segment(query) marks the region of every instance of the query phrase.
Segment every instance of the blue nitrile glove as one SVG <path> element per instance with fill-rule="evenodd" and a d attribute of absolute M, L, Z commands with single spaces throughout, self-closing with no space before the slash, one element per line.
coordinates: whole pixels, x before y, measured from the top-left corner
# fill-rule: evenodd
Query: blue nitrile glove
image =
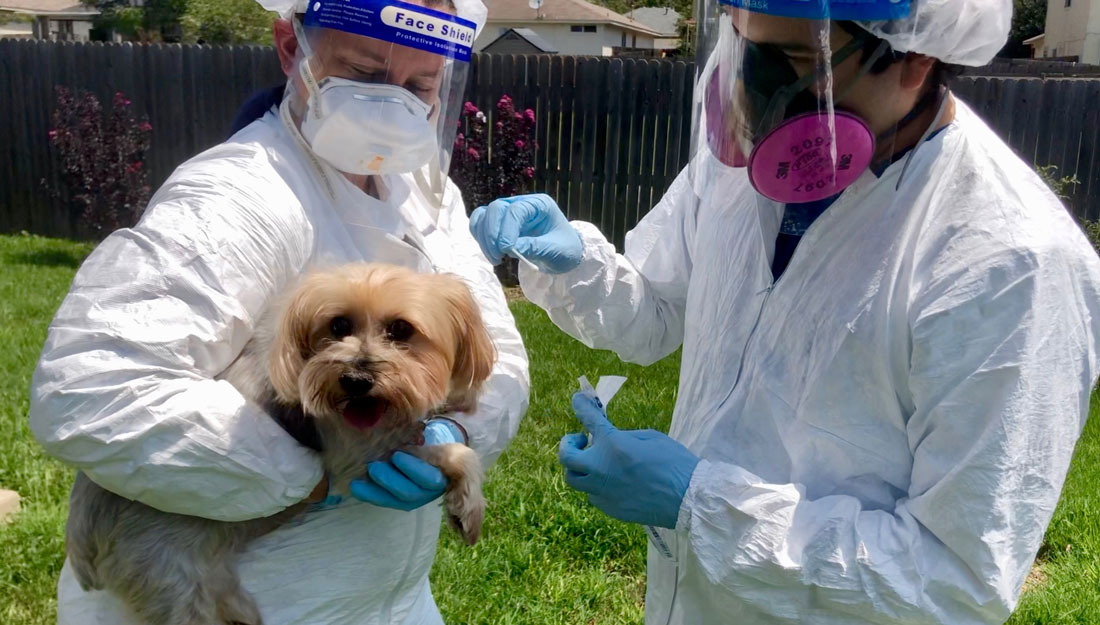
<path fill-rule="evenodd" d="M 624 521 L 673 529 L 675 528 L 681 504 L 699 459 L 681 444 L 663 433 L 653 430 L 619 430 L 610 423 L 601 404 L 580 392 L 572 397 L 572 405 L 576 415 L 590 434 L 569 434 L 562 438 L 559 447 L 559 461 L 566 469 L 566 482 L 572 488 L 587 493 L 589 502 L 611 516 Z"/>
<path fill-rule="evenodd" d="M 583 255 L 583 244 L 579 233 L 575 230 L 552 198 L 544 194 L 532 194 L 499 199 L 475 210 L 470 219 L 471 232 L 486 256 L 494 264 L 499 264 L 505 254 L 521 256 L 534 263 L 543 271 L 550 273 L 566 273 L 576 268 L 581 262 Z"/>
<path fill-rule="evenodd" d="M 368 480 L 352 480 L 350 487 L 351 494 L 358 499 L 379 506 L 409 511 L 416 509 L 440 497 L 444 492 L 448 482 L 439 469 L 408 453 L 397 451 L 389 461 L 377 461 L 367 464 Z M 424 430 L 425 445 L 452 443 L 464 443 L 464 434 L 456 424 L 446 419 L 434 419 L 429 421 Z"/>

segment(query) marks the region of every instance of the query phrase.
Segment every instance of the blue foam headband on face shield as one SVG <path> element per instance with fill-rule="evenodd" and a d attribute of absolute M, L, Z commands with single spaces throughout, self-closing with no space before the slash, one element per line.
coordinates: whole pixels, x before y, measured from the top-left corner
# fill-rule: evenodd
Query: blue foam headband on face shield
<path fill-rule="evenodd" d="M 811 19 L 864 21 L 879 20 L 893 20 L 909 17 L 911 9 L 911 0 L 719 0 L 720 4 L 759 13 L 783 17 Z"/>
<path fill-rule="evenodd" d="M 476 24 L 472 21 L 444 12 L 396 0 L 312 0 L 307 9 L 304 20 L 304 26 L 329 28 L 422 50 L 463 61 L 469 61 L 476 32 Z"/>

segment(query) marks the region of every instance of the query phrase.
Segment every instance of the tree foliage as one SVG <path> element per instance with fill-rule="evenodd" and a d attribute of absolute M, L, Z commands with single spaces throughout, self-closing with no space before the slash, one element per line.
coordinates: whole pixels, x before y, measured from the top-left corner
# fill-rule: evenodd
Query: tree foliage
<path fill-rule="evenodd" d="M 142 6 L 131 6 L 129 0 L 81 0 L 85 5 L 94 7 L 101 12 L 95 23 L 96 38 L 107 38 L 112 32 L 128 39 L 146 42 L 164 42 L 245 43 L 268 44 L 272 42 L 271 25 L 276 15 L 265 10 L 254 0 L 145 0 Z"/>
<path fill-rule="evenodd" d="M 105 37 L 112 33 L 117 33 L 127 38 L 145 42 L 181 42 L 180 22 L 189 0 L 145 0 L 142 7 L 131 6 L 129 0 L 81 0 L 82 4 L 98 9 L 101 13 L 94 22 L 95 31 Z"/>
<path fill-rule="evenodd" d="M 276 15 L 263 9 L 255 0 L 190 0 L 182 21 L 184 41 L 214 44 L 272 44 L 272 24 Z"/>
<path fill-rule="evenodd" d="M 1044 32 L 1047 8 L 1047 0 L 1014 0 L 1014 11 L 1012 25 L 1008 42 L 1000 55 L 1015 58 L 1031 57 L 1031 48 L 1022 42 Z"/>

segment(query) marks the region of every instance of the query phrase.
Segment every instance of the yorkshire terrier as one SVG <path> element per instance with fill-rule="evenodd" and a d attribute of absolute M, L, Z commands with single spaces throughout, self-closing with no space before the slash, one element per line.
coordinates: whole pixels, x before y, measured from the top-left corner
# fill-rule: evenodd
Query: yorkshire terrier
<path fill-rule="evenodd" d="M 471 546 L 478 540 L 483 517 L 482 470 L 476 453 L 462 444 L 422 445 L 424 422 L 431 415 L 474 410 L 481 385 L 488 378 L 496 353 L 471 293 L 460 279 L 448 275 L 419 274 L 405 268 L 378 264 L 353 264 L 309 274 L 270 312 L 236 360 L 218 377 L 232 383 L 245 397 L 263 407 L 298 440 L 318 451 L 331 485 L 329 491 L 347 495 L 351 479 L 364 477 L 367 462 L 388 457 L 392 451 L 402 449 L 439 468 L 449 481 L 444 497 L 448 520 Z M 302 502 L 270 517 L 238 522 L 224 522 L 164 512 L 110 493 L 79 472 L 72 491 L 66 532 L 67 554 L 83 589 L 106 589 L 123 598 L 143 621 L 152 625 L 259 625 L 263 622 L 252 596 L 239 585 L 236 556 L 252 540 L 275 529 L 302 513 L 308 505 Z"/>

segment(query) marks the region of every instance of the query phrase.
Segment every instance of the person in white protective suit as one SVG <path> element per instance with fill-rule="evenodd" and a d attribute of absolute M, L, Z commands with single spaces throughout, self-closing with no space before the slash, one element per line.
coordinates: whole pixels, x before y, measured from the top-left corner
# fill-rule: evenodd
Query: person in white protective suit
<path fill-rule="evenodd" d="M 372 462 L 369 479 L 353 483 L 352 498 L 324 497 L 327 485 L 317 456 L 217 376 L 240 352 L 266 308 L 310 267 L 350 262 L 390 262 L 421 271 L 458 273 L 472 290 L 499 355 L 476 413 L 428 422 L 426 442 L 466 442 L 488 467 L 509 443 L 527 406 L 529 381 L 525 350 L 494 272 L 470 235 L 461 195 L 445 174 L 459 111 L 447 108 L 463 90 L 471 43 L 486 14 L 479 0 L 357 0 L 311 5 L 293 0 L 262 0 L 261 4 L 284 15 L 274 26 L 275 43 L 288 80 L 284 101 L 226 141 L 183 164 L 157 192 L 137 226 L 112 233 L 84 262 L 53 322 L 32 384 L 31 430 L 48 453 L 77 468 L 105 489 L 165 511 L 227 521 L 265 517 L 304 500 L 319 501 L 301 520 L 252 542 L 241 558 L 241 583 L 255 597 L 267 625 L 441 624 L 428 582 L 440 525 L 444 478 L 435 468 L 407 455 L 404 462 Z M 103 591 L 83 592 L 67 564 L 59 580 L 58 621 L 63 625 L 139 625 L 115 596 Z M 397 26 L 346 16 L 383 15 L 395 11 L 444 25 L 458 40 L 434 40 L 423 32 L 411 37 Z"/>
<path fill-rule="evenodd" d="M 622 255 L 590 223 L 568 222 L 551 198 L 539 195 L 498 200 L 471 215 L 472 232 L 493 262 L 510 253 L 536 265 L 520 265 L 522 289 L 560 328 L 591 347 L 614 350 L 626 361 L 649 364 L 683 347 L 679 387 L 670 432 L 617 430 L 599 399 L 577 394 L 572 406 L 589 433 L 567 435 L 558 449 L 568 483 L 613 517 L 647 526 L 649 541 L 646 605 L 647 624 L 994 624 L 1009 618 L 1054 510 L 1100 369 L 1100 261 L 1064 207 L 1038 177 L 945 84 L 950 65 L 983 65 L 1004 43 L 1010 26 L 1011 0 L 725 1 L 702 14 L 694 157 L 653 210 L 627 236 Z"/>

